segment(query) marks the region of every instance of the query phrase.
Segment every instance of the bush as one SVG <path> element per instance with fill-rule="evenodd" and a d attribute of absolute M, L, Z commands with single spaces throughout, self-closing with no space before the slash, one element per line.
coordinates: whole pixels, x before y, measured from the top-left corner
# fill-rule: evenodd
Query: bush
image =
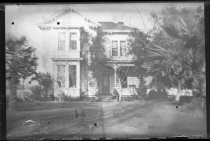
<path fill-rule="evenodd" d="M 85 92 L 81 92 L 80 95 L 80 100 L 84 100 L 87 99 L 87 95 L 85 95 Z"/>
<path fill-rule="evenodd" d="M 36 85 L 34 86 L 33 86 L 29 89 L 32 91 L 33 95 L 33 99 L 40 100 L 44 99 L 41 97 L 42 87 L 40 85 Z"/>
<path fill-rule="evenodd" d="M 167 100 L 168 98 L 167 93 L 165 89 L 158 89 L 157 93 L 155 90 L 151 90 L 149 93 L 148 98 L 147 96 L 146 100 Z"/>
<path fill-rule="evenodd" d="M 53 93 L 52 93 L 48 96 L 48 100 L 51 101 L 55 101 L 55 97 Z"/>
<path fill-rule="evenodd" d="M 171 95 L 169 96 L 168 97 L 168 101 L 173 102 L 175 101 L 176 97 L 175 95 Z"/>
<path fill-rule="evenodd" d="M 139 96 L 138 95 L 138 99 L 142 99 L 142 100 L 146 99 L 147 94 L 146 96 L 147 88 L 145 85 L 146 84 L 141 84 L 141 82 L 139 86 L 136 90 Z"/>
<path fill-rule="evenodd" d="M 64 95 L 63 98 L 64 101 L 80 101 L 80 97 L 76 97 L 68 96 Z"/>
<path fill-rule="evenodd" d="M 138 95 L 133 95 L 129 96 L 126 96 L 122 97 L 122 101 L 131 101 L 138 100 L 139 99 Z"/>

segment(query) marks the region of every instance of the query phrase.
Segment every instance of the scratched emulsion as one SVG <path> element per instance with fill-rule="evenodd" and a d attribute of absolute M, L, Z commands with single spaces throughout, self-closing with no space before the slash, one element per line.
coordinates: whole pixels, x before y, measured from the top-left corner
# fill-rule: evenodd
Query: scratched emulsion
<path fill-rule="evenodd" d="M 6 69 L 7 139 L 74 139 L 89 138 L 106 139 L 119 138 L 123 139 L 134 138 L 160 138 L 181 136 L 192 138 L 206 138 L 206 108 L 205 104 L 206 96 L 204 17 L 204 3 L 104 3 L 76 4 L 68 3 L 64 4 L 44 4 L 17 5 L 7 4 L 5 8 L 6 40 L 5 45 Z"/>

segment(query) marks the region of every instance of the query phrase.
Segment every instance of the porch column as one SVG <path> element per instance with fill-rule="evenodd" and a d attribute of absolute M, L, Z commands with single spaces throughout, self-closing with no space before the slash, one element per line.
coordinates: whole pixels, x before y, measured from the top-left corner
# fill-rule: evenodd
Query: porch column
<path fill-rule="evenodd" d="M 118 67 L 115 63 L 114 68 L 114 88 L 117 89 L 117 71 Z M 119 92 L 118 91 L 119 95 L 119 101 L 121 101 L 121 93 Z"/>

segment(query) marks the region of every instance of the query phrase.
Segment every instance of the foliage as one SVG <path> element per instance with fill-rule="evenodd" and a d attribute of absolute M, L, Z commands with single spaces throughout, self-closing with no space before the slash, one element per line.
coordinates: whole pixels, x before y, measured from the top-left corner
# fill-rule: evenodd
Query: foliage
<path fill-rule="evenodd" d="M 130 47 L 129 54 L 131 54 L 135 56 L 136 57 L 135 61 L 136 71 L 138 71 L 141 76 L 141 80 L 143 81 L 143 76 L 147 75 L 146 74 L 146 70 L 145 57 L 146 57 L 145 55 L 146 51 L 145 50 L 149 42 L 149 36 L 146 34 L 136 29 L 134 29 L 132 33 L 131 31 L 130 37 L 128 41 Z"/>
<path fill-rule="evenodd" d="M 84 59 L 82 62 L 83 63 L 86 65 L 88 64 L 88 49 L 89 48 L 85 49 L 86 45 L 89 46 L 89 42 L 91 38 L 88 32 L 85 31 L 84 28 L 81 28 L 80 31 L 80 46 L 82 51 L 82 55 Z"/>
<path fill-rule="evenodd" d="M 50 75 L 47 71 L 47 73 L 43 73 L 39 72 L 40 73 L 36 73 L 34 77 L 33 76 L 32 80 L 37 80 L 40 85 L 43 86 L 43 89 L 45 93 L 44 92 L 44 97 L 48 97 L 50 90 L 52 91 L 53 87 L 53 79 L 51 75 L 51 73 Z"/>
<path fill-rule="evenodd" d="M 150 41 L 149 40 L 149 36 L 146 34 L 136 29 L 134 29 L 131 33 L 128 42 L 130 48 L 129 53 L 130 54 L 134 55 L 136 59 L 135 60 L 135 73 L 136 71 L 139 78 L 140 82 L 139 88 L 137 90 L 138 94 L 140 94 L 143 99 L 145 98 L 145 94 L 146 94 L 145 90 L 146 88 L 144 78 L 145 77 L 147 76 L 147 66 L 145 58 L 146 58 L 146 50 L 145 50 Z"/>
<path fill-rule="evenodd" d="M 41 85 L 36 85 L 31 87 L 30 86 L 30 90 L 31 90 L 33 94 L 33 98 L 37 100 L 41 100 L 42 95 L 41 97 L 42 92 L 42 88 L 43 89 Z"/>
<path fill-rule="evenodd" d="M 97 79 L 99 79 L 100 76 L 102 76 L 102 73 L 106 73 L 107 72 L 103 70 L 105 69 L 104 64 L 106 63 L 107 59 L 106 55 L 105 54 L 105 48 L 104 44 L 105 40 L 105 36 L 104 33 L 101 28 L 97 28 L 96 31 L 97 33 L 96 37 L 92 37 L 92 42 L 90 46 L 91 58 L 90 70 L 94 71 L 93 72 L 93 76 Z"/>
<path fill-rule="evenodd" d="M 163 85 L 171 84 L 169 86 L 175 86 L 179 89 L 184 88 L 195 88 L 200 90 L 200 93 L 202 88 L 201 84 L 204 84 L 205 80 L 204 76 L 205 76 L 203 67 L 205 67 L 205 55 L 203 27 L 203 11 L 201 7 L 197 8 L 196 10 L 192 10 L 184 8 L 183 9 L 179 9 L 175 7 L 169 7 L 161 12 L 160 16 L 154 16 L 156 17 L 155 21 L 159 24 L 160 30 L 154 33 L 153 44 L 147 47 L 147 55 L 146 59 L 151 65 L 150 71 L 158 83 L 162 82 Z"/>
<path fill-rule="evenodd" d="M 142 77 L 150 75 L 153 77 L 151 85 L 155 86 L 159 88 L 164 88 L 177 87 L 179 91 L 181 88 L 199 89 L 200 93 L 204 94 L 205 86 L 205 62 L 204 31 L 204 23 L 203 10 L 201 6 L 196 9 L 189 9 L 183 8 L 179 9 L 176 7 L 172 6 L 162 10 L 159 14 L 151 13 L 155 24 L 154 29 L 150 32 L 150 36 L 146 36 L 135 31 L 132 34 L 135 40 L 131 40 L 131 53 L 135 55 L 137 59 L 136 63 L 137 68 L 142 75 Z"/>
<path fill-rule="evenodd" d="M 145 99 L 147 95 L 146 92 L 147 92 L 147 88 L 145 84 L 145 82 L 141 83 L 140 82 L 138 89 L 137 87 L 137 92 L 139 96 L 141 99 Z"/>
<path fill-rule="evenodd" d="M 134 101 L 139 99 L 140 98 L 136 95 L 132 95 L 130 96 L 122 97 L 122 101 Z"/>
<path fill-rule="evenodd" d="M 19 39 L 15 39 L 14 37 L 10 37 L 6 42 L 6 51 L 5 49 L 6 57 L 6 65 L 7 79 L 12 77 L 14 80 L 15 78 L 15 82 L 18 83 L 20 78 L 26 79 L 25 78 L 34 74 L 37 66 L 37 58 L 34 54 L 35 52 L 35 48 L 32 47 L 28 42 L 26 38 L 24 36 Z"/>
<path fill-rule="evenodd" d="M 30 76 L 35 73 L 37 65 L 37 58 L 34 53 L 35 53 L 35 48 L 32 47 L 29 43 L 25 36 L 24 36 L 20 38 L 16 38 L 12 36 L 11 36 L 6 39 L 5 53 L 6 59 L 6 79 L 8 80 L 11 92 L 9 99 L 11 106 L 12 109 L 15 109 L 14 108 L 12 103 L 14 103 L 16 99 L 16 94 L 17 86 L 19 82 L 20 78 L 26 79 L 25 78 L 29 76 Z"/>
<path fill-rule="evenodd" d="M 63 98 L 64 101 L 80 101 L 81 100 L 80 97 L 73 97 L 64 95 Z"/>
<path fill-rule="evenodd" d="M 81 28 L 80 31 L 80 38 L 81 48 L 83 48 L 84 44 L 89 43 L 90 37 L 89 33 L 84 30 L 84 28 Z"/>
<path fill-rule="evenodd" d="M 162 89 L 160 88 L 156 91 L 152 90 L 150 91 L 148 96 L 147 96 L 146 100 L 167 100 L 168 98 L 168 96 L 165 90 L 166 89 Z"/>

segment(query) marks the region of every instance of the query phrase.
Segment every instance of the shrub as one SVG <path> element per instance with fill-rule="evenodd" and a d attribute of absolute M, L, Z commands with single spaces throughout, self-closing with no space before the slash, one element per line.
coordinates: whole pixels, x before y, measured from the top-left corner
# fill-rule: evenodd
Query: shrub
<path fill-rule="evenodd" d="M 63 98 L 64 101 L 80 101 L 80 97 L 76 97 L 68 96 L 64 95 Z"/>
<path fill-rule="evenodd" d="M 131 101 L 138 100 L 139 99 L 138 95 L 133 95 L 129 96 L 126 96 L 122 97 L 122 101 Z"/>
<path fill-rule="evenodd" d="M 80 100 L 84 100 L 87 99 L 87 95 L 85 95 L 85 92 L 81 92 L 80 95 Z"/>
<path fill-rule="evenodd" d="M 150 100 L 167 100 L 168 97 L 167 94 L 166 90 L 164 88 L 162 89 L 158 89 L 157 91 L 153 90 L 150 91 L 148 97 L 145 99 Z"/>
<path fill-rule="evenodd" d="M 168 99 L 170 102 L 174 102 L 176 98 L 176 96 L 174 95 L 170 95 L 169 97 L 168 95 Z"/>
<path fill-rule="evenodd" d="M 36 85 L 34 86 L 33 86 L 29 89 L 32 91 L 33 95 L 33 99 L 40 100 L 42 100 L 43 99 L 41 95 L 42 91 L 42 87 L 40 85 Z"/>
<path fill-rule="evenodd" d="M 55 100 L 55 97 L 53 93 L 52 93 L 48 96 L 48 100 L 53 101 Z"/>
<path fill-rule="evenodd" d="M 146 99 L 147 94 L 146 96 L 147 88 L 145 85 L 146 84 L 141 84 L 141 82 L 139 86 L 136 90 L 139 96 L 138 95 L 138 99 L 144 99 L 142 100 Z"/>

